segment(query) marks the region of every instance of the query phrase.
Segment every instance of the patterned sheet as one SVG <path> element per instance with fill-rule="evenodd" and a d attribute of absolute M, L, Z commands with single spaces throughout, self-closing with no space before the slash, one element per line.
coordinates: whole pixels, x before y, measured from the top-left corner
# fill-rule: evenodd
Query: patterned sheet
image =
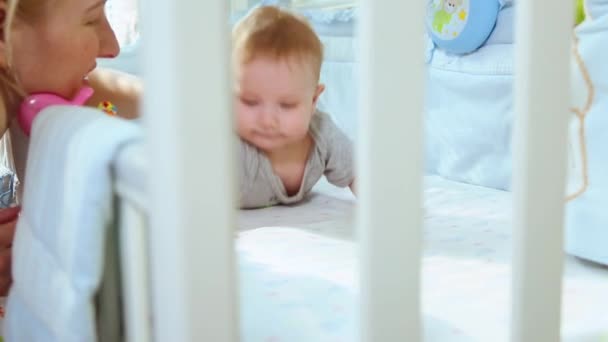
<path fill-rule="evenodd" d="M 306 203 L 290 207 L 277 207 L 241 212 L 239 237 L 237 243 L 241 285 L 241 324 L 243 341 L 353 341 L 357 340 L 358 275 L 354 237 L 354 198 L 348 191 L 321 184 Z M 504 192 L 452 182 L 436 177 L 427 177 L 425 188 L 425 214 L 422 300 L 426 341 L 507 341 L 509 328 L 511 234 L 510 229 L 510 195 Z M 608 268 L 567 257 L 563 296 L 562 333 L 563 341 L 608 341 Z"/>

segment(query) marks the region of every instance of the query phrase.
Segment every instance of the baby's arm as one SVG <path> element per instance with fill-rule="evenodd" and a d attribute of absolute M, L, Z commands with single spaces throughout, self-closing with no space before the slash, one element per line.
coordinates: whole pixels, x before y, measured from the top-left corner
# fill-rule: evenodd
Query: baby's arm
<path fill-rule="evenodd" d="M 343 132 L 338 127 L 326 113 L 318 112 L 313 122 L 314 126 L 311 128 L 319 134 L 319 140 L 317 143 L 325 153 L 326 162 L 324 174 L 329 182 L 339 187 L 349 187 L 355 196 L 356 194 L 355 179 L 354 174 L 355 170 L 354 155 L 354 147 L 352 142 L 348 136 Z"/>
<path fill-rule="evenodd" d="M 89 74 L 88 78 L 89 84 L 95 91 L 92 97 L 87 101 L 87 105 L 95 107 L 102 101 L 109 101 L 115 105 L 119 116 L 130 119 L 136 118 L 140 116 L 140 103 L 143 92 L 143 83 L 138 77 L 115 70 L 102 68 L 98 68 Z"/>

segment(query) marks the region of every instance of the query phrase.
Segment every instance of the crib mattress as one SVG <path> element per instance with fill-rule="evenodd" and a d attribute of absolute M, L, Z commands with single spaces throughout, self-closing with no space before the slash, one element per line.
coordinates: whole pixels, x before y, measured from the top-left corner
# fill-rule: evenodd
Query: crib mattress
<path fill-rule="evenodd" d="M 241 229 L 237 242 L 240 281 L 241 328 L 243 341 L 355 341 L 358 337 L 357 309 L 359 288 L 354 235 L 354 198 L 348 191 L 321 184 L 304 204 L 288 207 L 275 207 L 259 210 L 241 211 L 239 224 Z M 422 265 L 422 303 L 425 341 L 508 341 L 510 313 L 511 199 L 509 193 L 450 181 L 432 176 L 425 179 L 424 255 Z M 563 288 L 562 341 L 608 341 L 608 268 L 567 256 Z"/>

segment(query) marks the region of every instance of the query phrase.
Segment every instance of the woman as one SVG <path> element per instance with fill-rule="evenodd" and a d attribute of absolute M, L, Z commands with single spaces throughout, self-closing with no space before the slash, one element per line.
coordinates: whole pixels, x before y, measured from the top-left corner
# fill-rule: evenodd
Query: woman
<path fill-rule="evenodd" d="M 0 39 L 0 136 L 8 131 L 9 125 L 12 131 L 19 131 L 13 122 L 22 99 L 29 94 L 40 92 L 51 92 L 66 98 L 71 98 L 87 83 L 95 89 L 95 94 L 90 100 L 91 105 L 97 104 L 101 99 L 113 102 L 124 116 L 133 117 L 137 115 L 137 107 L 141 86 L 138 80 L 116 72 L 96 69 L 96 58 L 115 58 L 119 52 L 119 46 L 105 13 L 105 0 L 0 0 L 0 18 L 1 24 Z M 11 282 L 11 246 L 18 214 L 18 208 L 0 210 L 0 295 L 6 295 Z M 27 139 L 22 139 L 23 135 L 17 132 L 15 155 L 18 171 L 23 163 L 27 149 Z"/>

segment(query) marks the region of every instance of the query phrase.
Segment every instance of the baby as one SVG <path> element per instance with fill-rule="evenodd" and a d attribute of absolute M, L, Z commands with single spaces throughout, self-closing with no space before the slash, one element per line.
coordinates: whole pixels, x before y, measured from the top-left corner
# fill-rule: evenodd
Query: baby
<path fill-rule="evenodd" d="M 267 6 L 257 8 L 237 24 L 233 32 L 233 64 L 235 80 L 235 93 L 236 129 L 241 139 L 240 208 L 256 208 L 282 204 L 289 204 L 301 201 L 323 175 L 335 186 L 353 188 L 354 176 L 353 145 L 344 133 L 339 130 L 328 115 L 316 109 L 317 102 L 325 87 L 319 81 L 321 64 L 323 59 L 322 44 L 310 25 L 304 20 L 280 8 Z"/>

